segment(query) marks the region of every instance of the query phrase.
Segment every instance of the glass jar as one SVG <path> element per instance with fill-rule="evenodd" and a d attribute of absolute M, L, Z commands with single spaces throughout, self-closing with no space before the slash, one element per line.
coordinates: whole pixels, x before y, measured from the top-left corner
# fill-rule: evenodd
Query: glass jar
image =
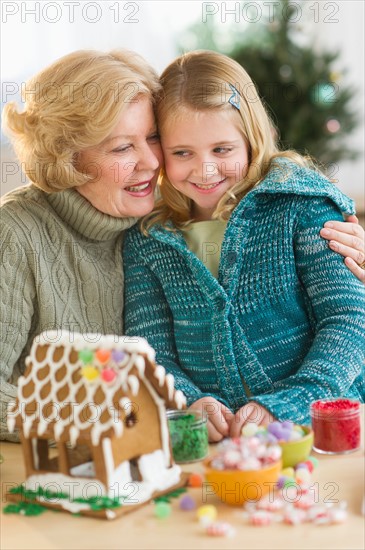
<path fill-rule="evenodd" d="M 167 415 L 168 423 L 173 456 L 176 463 L 184 463 L 198 461 L 204 459 L 208 453 L 208 440 L 207 417 L 201 411 L 189 410 L 168 410 Z"/>
<path fill-rule="evenodd" d="M 353 452 L 360 447 L 361 424 L 360 423 L 360 403 L 356 400 L 344 398 L 339 398 L 334 400 L 328 399 L 319 400 L 312 403 L 310 408 L 310 412 L 314 434 L 314 442 L 313 449 L 319 453 L 330 454 L 340 454 Z"/>

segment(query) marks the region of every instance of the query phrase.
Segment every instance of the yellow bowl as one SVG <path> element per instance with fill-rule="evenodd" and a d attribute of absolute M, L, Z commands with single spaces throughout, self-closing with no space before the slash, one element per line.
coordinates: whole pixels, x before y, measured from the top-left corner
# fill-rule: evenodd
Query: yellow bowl
<path fill-rule="evenodd" d="M 312 429 L 308 426 L 300 426 L 305 433 L 305 435 L 300 439 L 295 441 L 281 442 L 279 444 L 282 450 L 282 456 L 283 468 L 289 467 L 293 467 L 300 462 L 306 461 L 312 449 L 313 441 L 313 433 Z"/>
<path fill-rule="evenodd" d="M 212 458 L 204 460 L 205 472 L 205 478 L 211 488 L 218 496 L 222 502 L 232 506 L 241 506 L 246 500 L 256 501 L 271 490 L 272 491 L 274 485 L 277 481 L 282 468 L 282 461 L 280 460 L 270 465 L 258 470 L 217 470 L 210 467 Z"/>

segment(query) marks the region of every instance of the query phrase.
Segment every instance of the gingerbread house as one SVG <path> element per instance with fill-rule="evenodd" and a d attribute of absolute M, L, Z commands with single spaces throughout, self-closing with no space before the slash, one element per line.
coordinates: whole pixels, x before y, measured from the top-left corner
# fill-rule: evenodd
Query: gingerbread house
<path fill-rule="evenodd" d="M 156 496 L 182 485 L 181 471 L 172 458 L 165 408 L 181 409 L 186 407 L 186 397 L 174 387 L 174 377 L 155 363 L 155 352 L 144 339 L 113 335 L 77 334 L 64 331 L 53 331 L 40 334 L 34 341 L 26 362 L 26 373 L 18 380 L 18 398 L 8 409 L 8 429 L 19 428 L 24 454 L 26 477 L 22 498 L 28 498 L 30 494 L 45 505 L 87 515 L 99 515 L 110 518 L 132 509 Z M 108 503 L 113 502 L 113 508 L 107 505 L 96 511 L 89 505 L 100 497 Z M 51 494 L 53 499 L 45 498 Z"/>

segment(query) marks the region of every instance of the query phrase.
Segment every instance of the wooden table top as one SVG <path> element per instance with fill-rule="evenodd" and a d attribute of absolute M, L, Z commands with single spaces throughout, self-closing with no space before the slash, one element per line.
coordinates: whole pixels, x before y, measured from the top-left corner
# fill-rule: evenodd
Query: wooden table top
<path fill-rule="evenodd" d="M 259 528 L 249 525 L 242 517 L 242 510 L 222 504 L 216 496 L 204 497 L 204 489 L 189 489 L 189 493 L 196 501 L 197 505 L 212 504 L 218 508 L 218 520 L 229 522 L 237 532 L 232 538 L 210 537 L 206 535 L 196 518 L 196 511 L 180 511 L 177 498 L 172 500 L 172 513 L 168 518 L 159 519 L 154 516 L 154 504 L 150 503 L 129 514 L 112 521 L 73 516 L 67 513 L 48 511 L 39 516 L 27 516 L 0 514 L 1 535 L 0 546 L 3 550 L 24 549 L 50 550 L 101 549 L 185 549 L 254 549 L 314 549 L 364 549 L 365 543 L 364 517 L 361 510 L 364 496 L 364 449 L 351 454 L 338 456 L 312 454 L 319 459 L 319 465 L 313 473 L 313 481 L 316 485 L 320 501 L 347 501 L 349 516 L 345 524 L 319 526 L 307 523 L 296 526 L 277 524 Z M 4 460 L 0 467 L 2 487 L 2 505 L 7 504 L 4 495 L 9 488 L 22 482 L 25 478 L 21 449 L 18 443 L 2 443 L 1 450 Z M 200 462 L 183 466 L 184 471 L 203 472 L 203 467 Z"/>

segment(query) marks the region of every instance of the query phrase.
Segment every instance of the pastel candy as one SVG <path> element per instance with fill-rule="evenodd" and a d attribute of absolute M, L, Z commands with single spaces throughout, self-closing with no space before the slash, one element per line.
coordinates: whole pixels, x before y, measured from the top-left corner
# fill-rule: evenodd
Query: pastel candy
<path fill-rule="evenodd" d="M 193 498 L 189 495 L 184 495 L 181 499 L 179 503 L 179 506 L 181 510 L 183 510 L 187 511 L 192 510 L 196 508 L 196 503 Z"/>
<path fill-rule="evenodd" d="M 312 507 L 315 503 L 315 495 L 314 491 L 312 491 L 305 494 L 301 494 L 299 499 L 295 502 L 294 501 L 294 506 L 297 508 L 307 510 Z"/>
<path fill-rule="evenodd" d="M 202 486 L 203 484 L 203 478 L 200 474 L 196 473 L 192 473 L 189 477 L 188 485 L 191 487 L 197 488 Z"/>
<path fill-rule="evenodd" d="M 290 440 L 292 435 L 292 431 L 290 428 L 286 428 L 282 427 L 281 434 L 281 440 L 288 441 Z"/>
<path fill-rule="evenodd" d="M 230 450 L 225 453 L 224 458 L 224 464 L 227 469 L 232 468 L 236 466 L 241 459 L 241 453 L 237 450 Z"/>
<path fill-rule="evenodd" d="M 311 480 L 311 474 L 307 468 L 300 468 L 296 470 L 295 474 L 295 478 L 296 482 L 300 485 L 304 484 L 308 484 Z"/>
<path fill-rule="evenodd" d="M 211 522 L 215 520 L 217 517 L 218 513 L 216 507 L 212 505 L 206 505 L 198 508 L 197 512 L 197 516 L 199 520 L 203 519 L 204 518 L 210 520 Z"/>
<path fill-rule="evenodd" d="M 279 439 L 281 438 L 282 430 L 281 422 L 275 421 L 268 425 L 268 432 L 270 433 Z"/>
<path fill-rule="evenodd" d="M 264 526 L 269 525 L 272 521 L 272 517 L 271 513 L 265 510 L 260 510 L 253 512 L 249 517 L 249 521 L 252 525 L 259 526 Z"/>
<path fill-rule="evenodd" d="M 308 470 L 312 473 L 314 469 L 314 465 L 312 461 L 310 460 L 306 460 L 304 464 L 307 466 Z"/>
<path fill-rule="evenodd" d="M 95 355 L 98 361 L 103 365 L 107 363 L 110 359 L 111 355 L 111 351 L 110 350 L 100 349 L 96 351 Z"/>
<path fill-rule="evenodd" d="M 211 467 L 216 470 L 224 470 L 225 468 L 224 460 L 219 457 L 215 457 L 217 458 L 213 458 L 211 462 Z"/>
<path fill-rule="evenodd" d="M 157 502 L 155 505 L 155 516 L 160 519 L 168 517 L 171 513 L 171 507 L 169 503 L 161 501 L 162 502 Z"/>
<path fill-rule="evenodd" d="M 284 516 L 284 523 L 286 523 L 290 525 L 297 525 L 304 522 L 306 519 L 306 512 L 303 510 L 291 508 L 289 508 L 285 511 Z"/>
<path fill-rule="evenodd" d="M 298 425 L 294 425 L 293 430 L 295 432 L 299 434 L 301 438 L 302 437 L 306 434 L 305 433 L 304 430 Z"/>
<path fill-rule="evenodd" d="M 308 520 L 318 524 L 322 524 L 329 523 L 329 518 L 328 513 L 329 511 L 328 507 L 327 507 L 320 504 L 319 505 L 315 505 L 308 509 L 307 514 L 307 518 Z"/>
<path fill-rule="evenodd" d="M 111 368 L 104 368 L 101 373 L 101 376 L 102 380 L 108 383 L 110 383 L 114 381 L 116 377 L 116 375 L 115 371 Z"/>
<path fill-rule="evenodd" d="M 286 467 L 288 468 L 284 468 L 281 472 L 281 475 L 287 477 L 294 478 L 294 468 L 290 467 Z"/>
<path fill-rule="evenodd" d="M 99 376 L 99 372 L 97 368 L 91 365 L 87 365 L 87 366 L 82 367 L 82 375 L 86 380 L 91 381 L 97 379 Z"/>
<path fill-rule="evenodd" d="M 288 478 L 282 475 L 278 478 L 276 485 L 277 488 L 280 489 L 284 488 L 286 481 Z"/>
<path fill-rule="evenodd" d="M 301 439 L 303 437 L 304 433 L 305 432 L 301 433 L 297 431 L 293 430 L 290 434 L 290 441 L 297 441 Z"/>
<path fill-rule="evenodd" d="M 253 450 L 258 448 L 260 444 L 260 439 L 254 435 L 247 440 L 247 445 L 249 448 L 249 449 Z"/>
<path fill-rule="evenodd" d="M 216 470 L 258 470 L 268 465 L 278 461 L 282 455 L 282 450 L 275 440 L 276 444 L 270 444 L 258 434 L 253 436 L 247 437 L 243 436 L 239 438 L 227 438 L 220 443 L 217 447 L 218 454 L 211 459 L 211 467 Z"/>
<path fill-rule="evenodd" d="M 214 522 L 206 526 L 206 533 L 210 536 L 231 536 L 234 532 L 233 528 L 232 527 L 229 523 L 223 522 Z"/>
<path fill-rule="evenodd" d="M 78 355 L 79 359 L 85 364 L 92 363 L 94 356 L 94 354 L 92 350 L 90 349 L 79 350 Z"/>
<path fill-rule="evenodd" d="M 282 452 L 281 448 L 277 445 L 272 445 L 267 449 L 266 456 L 267 461 L 271 462 L 275 462 L 281 458 Z"/>
<path fill-rule="evenodd" d="M 261 463 L 258 459 L 254 457 L 251 457 L 241 461 L 237 464 L 237 466 L 239 470 L 259 470 L 261 467 Z"/>
<path fill-rule="evenodd" d="M 271 433 L 268 433 L 267 435 L 267 439 L 268 443 L 274 444 L 277 443 L 278 440 L 276 436 Z"/>
<path fill-rule="evenodd" d="M 313 465 L 313 466 L 315 469 L 318 465 L 318 460 L 317 458 L 313 456 L 309 456 L 308 458 L 308 462 L 309 460 Z"/>
<path fill-rule="evenodd" d="M 123 351 L 117 350 L 113 350 L 111 355 L 113 360 L 115 363 L 119 363 L 123 361 L 126 355 Z"/>
<path fill-rule="evenodd" d="M 257 424 L 249 422 L 250 423 L 245 424 L 243 427 L 241 432 L 243 436 L 248 437 L 253 436 L 257 433 L 258 429 L 258 428 Z"/>
<path fill-rule="evenodd" d="M 337 508 L 333 508 L 329 509 L 328 514 L 330 523 L 335 524 L 340 524 L 345 522 L 347 518 L 348 514 L 346 508 L 344 507 L 335 507 Z"/>
<path fill-rule="evenodd" d="M 298 469 L 309 469 L 307 464 L 304 462 L 300 462 L 296 464 L 295 467 L 296 471 Z"/>
<path fill-rule="evenodd" d="M 256 456 L 259 458 L 263 458 L 266 454 L 266 445 L 262 443 L 262 444 L 259 445 L 256 450 Z"/>
<path fill-rule="evenodd" d="M 259 500 L 257 504 L 257 508 L 260 510 L 264 510 L 274 512 L 280 510 L 284 507 L 285 502 L 282 498 L 275 495 L 276 496 L 274 496 L 270 494 L 263 497 Z"/>

